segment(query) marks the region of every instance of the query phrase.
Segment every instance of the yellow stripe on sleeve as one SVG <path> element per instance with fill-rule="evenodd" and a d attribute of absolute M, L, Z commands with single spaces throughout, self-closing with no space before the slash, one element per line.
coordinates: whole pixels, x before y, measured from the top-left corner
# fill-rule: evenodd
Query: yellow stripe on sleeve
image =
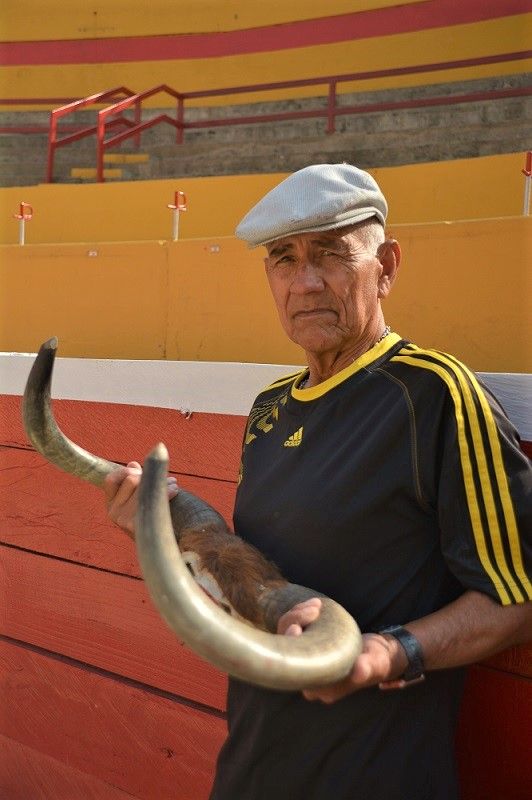
<path fill-rule="evenodd" d="M 456 362 L 465 372 L 474 388 L 482 409 L 488 435 L 500 499 L 507 530 L 510 550 L 514 570 L 529 599 L 532 599 L 532 585 L 529 580 L 524 567 L 514 507 L 511 496 L 503 460 L 501 447 L 496 425 L 493 414 L 485 395 L 475 375 L 464 365 L 449 356 L 451 360 Z"/>
<path fill-rule="evenodd" d="M 430 353 L 416 350 L 417 356 L 408 356 L 400 354 L 393 359 L 418 368 L 427 369 L 437 374 L 447 385 L 454 404 L 458 435 L 459 450 L 467 501 L 477 552 L 481 563 L 486 573 L 491 580 L 498 594 L 503 605 L 509 605 L 512 601 L 490 559 L 487 548 L 484 529 L 482 523 L 478 498 L 473 475 L 473 465 L 466 436 L 462 398 L 452 377 L 444 367 L 419 357 Z M 516 586 L 520 600 L 524 599 Z M 500 570 L 499 559 L 496 555 L 498 565 Z M 431 356 L 438 357 L 431 352 Z"/>

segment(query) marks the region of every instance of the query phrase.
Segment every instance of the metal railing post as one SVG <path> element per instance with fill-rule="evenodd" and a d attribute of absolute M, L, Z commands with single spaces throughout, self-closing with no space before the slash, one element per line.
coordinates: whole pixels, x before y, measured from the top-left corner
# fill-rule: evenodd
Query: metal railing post
<path fill-rule="evenodd" d="M 142 117 L 141 103 L 140 99 L 135 102 L 135 107 L 134 116 L 135 126 L 140 125 Z M 140 132 L 135 136 L 134 140 L 136 149 L 140 149 L 141 140 L 141 136 Z"/>
<path fill-rule="evenodd" d="M 335 122 L 336 100 L 336 81 L 332 79 L 329 83 L 328 101 L 327 110 L 327 118 L 328 122 L 327 127 L 327 134 L 331 134 L 335 132 Z"/>
<path fill-rule="evenodd" d="M 50 117 L 50 122 L 48 134 L 48 147 L 47 162 L 46 183 L 53 183 L 53 171 L 55 150 L 55 146 L 57 135 L 57 124 L 55 112 L 51 110 Z"/>
<path fill-rule="evenodd" d="M 179 95 L 177 103 L 177 107 L 176 120 L 178 124 L 176 130 L 176 144 L 183 144 L 184 132 L 183 124 L 184 118 L 184 98 Z"/>
<path fill-rule="evenodd" d="M 105 109 L 99 112 L 98 112 L 96 154 L 97 156 L 97 182 L 104 182 L 104 167 L 103 162 L 104 146 L 105 124 Z"/>

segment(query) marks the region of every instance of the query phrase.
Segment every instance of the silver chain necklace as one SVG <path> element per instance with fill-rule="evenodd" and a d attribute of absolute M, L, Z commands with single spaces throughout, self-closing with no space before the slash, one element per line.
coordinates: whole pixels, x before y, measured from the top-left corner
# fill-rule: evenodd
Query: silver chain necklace
<path fill-rule="evenodd" d="M 374 346 L 382 341 L 391 331 L 391 327 L 390 325 L 386 325 L 385 329 L 381 335 L 376 341 L 373 346 Z"/>

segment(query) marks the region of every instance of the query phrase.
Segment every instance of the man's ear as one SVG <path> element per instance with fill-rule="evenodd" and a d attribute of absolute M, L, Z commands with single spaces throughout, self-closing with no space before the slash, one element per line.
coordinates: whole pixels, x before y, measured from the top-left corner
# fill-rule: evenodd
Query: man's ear
<path fill-rule="evenodd" d="M 378 296 L 380 299 L 387 297 L 394 283 L 401 260 L 401 249 L 399 243 L 394 239 L 388 239 L 377 248 L 377 256 L 382 268 L 378 281 Z"/>

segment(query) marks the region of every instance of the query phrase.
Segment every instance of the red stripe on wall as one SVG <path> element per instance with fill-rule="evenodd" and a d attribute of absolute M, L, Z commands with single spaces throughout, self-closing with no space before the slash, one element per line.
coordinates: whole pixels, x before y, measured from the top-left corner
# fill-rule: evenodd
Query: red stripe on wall
<path fill-rule="evenodd" d="M 159 36 L 0 43 L 0 65 L 8 66 L 27 65 L 101 63 L 207 58 L 290 49 L 350 40 L 362 39 L 475 22 L 519 14 L 532 10 L 532 0 L 428 0 L 424 3 L 392 7 L 317 19 L 229 32 Z"/>

